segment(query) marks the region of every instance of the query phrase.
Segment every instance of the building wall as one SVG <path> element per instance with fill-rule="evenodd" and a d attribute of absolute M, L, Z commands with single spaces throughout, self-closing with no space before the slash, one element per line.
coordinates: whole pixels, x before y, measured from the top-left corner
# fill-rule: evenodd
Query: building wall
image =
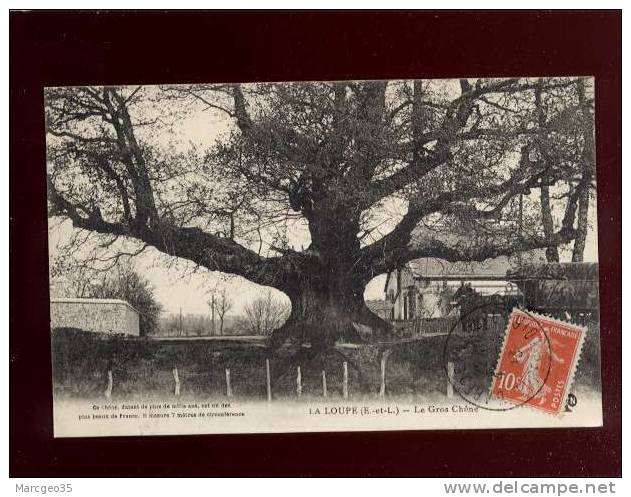
<path fill-rule="evenodd" d="M 393 311 L 390 319 L 403 320 L 419 318 L 434 318 L 443 317 L 441 313 L 441 295 L 443 284 L 442 282 L 415 279 L 407 268 L 400 271 L 394 270 L 387 282 L 386 293 L 386 298 L 389 302 L 393 302 Z"/>
<path fill-rule="evenodd" d="M 392 272 L 388 280 L 386 291 L 386 300 L 394 304 L 391 319 L 408 319 L 405 317 L 406 305 L 403 299 L 407 298 L 408 289 L 416 285 L 413 277 L 409 270 L 404 269 L 402 270 L 396 270 Z M 409 310 L 409 303 L 407 307 Z"/>
<path fill-rule="evenodd" d="M 121 334 L 139 336 L 139 316 L 137 311 L 130 306 L 127 302 L 120 300 L 82 299 L 51 299 L 50 307 L 51 311 L 51 329 L 66 327 L 71 327 L 93 332 L 109 334 Z"/>

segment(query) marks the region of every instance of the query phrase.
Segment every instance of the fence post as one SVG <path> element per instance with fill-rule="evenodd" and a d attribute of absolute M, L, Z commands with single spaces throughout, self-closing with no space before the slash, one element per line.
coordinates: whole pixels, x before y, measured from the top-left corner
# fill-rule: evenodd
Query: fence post
<path fill-rule="evenodd" d="M 387 361 L 390 354 L 391 350 L 388 349 L 383 352 L 381 360 L 381 380 L 379 396 L 383 398 L 385 397 L 386 387 L 386 371 Z"/>
<path fill-rule="evenodd" d="M 453 381 L 454 383 L 454 363 L 452 362 L 448 362 L 447 365 L 447 374 L 448 378 L 447 389 L 447 396 L 448 398 L 452 398 L 454 394 Z"/>
<path fill-rule="evenodd" d="M 348 366 L 346 361 L 344 361 L 343 364 L 343 398 L 348 398 Z"/>
<path fill-rule="evenodd" d="M 299 398 L 302 394 L 302 386 L 301 367 L 297 365 L 296 384 L 296 392 Z"/>
<path fill-rule="evenodd" d="M 104 394 L 105 398 L 109 399 L 111 397 L 113 385 L 113 377 L 111 369 L 107 371 L 107 385 Z"/>
<path fill-rule="evenodd" d="M 230 369 L 226 368 L 225 372 L 226 384 L 226 396 L 228 397 L 232 397 L 231 383 L 230 374 Z"/>
<path fill-rule="evenodd" d="M 267 401 L 270 402 L 272 401 L 271 383 L 270 372 L 270 364 L 269 359 L 266 358 L 266 379 L 267 397 Z"/>
<path fill-rule="evenodd" d="M 324 370 L 322 370 L 322 383 L 323 397 L 327 397 L 327 388 L 326 375 L 326 371 Z"/>
<path fill-rule="evenodd" d="M 174 367 L 172 371 L 174 379 L 175 384 L 174 391 L 174 395 L 177 397 L 181 396 L 180 395 L 180 383 L 178 371 L 177 367 Z"/>

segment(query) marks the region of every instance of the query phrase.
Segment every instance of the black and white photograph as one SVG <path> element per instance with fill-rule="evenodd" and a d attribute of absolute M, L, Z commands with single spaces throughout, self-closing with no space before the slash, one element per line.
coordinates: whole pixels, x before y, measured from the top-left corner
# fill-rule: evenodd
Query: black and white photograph
<path fill-rule="evenodd" d="M 47 87 L 45 93 L 51 339 L 55 437 L 164 434 L 602 426 L 593 77 L 579 76 L 550 77 L 316 81 L 300 82 Z M 523 338 L 511 333 L 525 325 Z"/>

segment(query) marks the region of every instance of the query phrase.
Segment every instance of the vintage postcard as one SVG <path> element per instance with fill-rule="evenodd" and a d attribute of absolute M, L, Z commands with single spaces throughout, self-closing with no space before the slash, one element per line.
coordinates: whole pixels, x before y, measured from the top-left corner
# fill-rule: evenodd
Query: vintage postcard
<path fill-rule="evenodd" d="M 403 80 L 62 87 L 45 89 L 50 269 L 50 303 L 55 437 L 278 432 L 592 427 L 602 425 L 593 78 L 571 77 L 480 78 Z"/>

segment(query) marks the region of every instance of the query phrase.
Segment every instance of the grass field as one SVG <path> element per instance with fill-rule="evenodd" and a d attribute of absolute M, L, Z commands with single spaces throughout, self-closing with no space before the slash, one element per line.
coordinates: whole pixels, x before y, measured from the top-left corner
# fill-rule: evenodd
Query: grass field
<path fill-rule="evenodd" d="M 230 370 L 231 391 L 235 398 L 264 400 L 267 396 L 266 358 L 270 364 L 272 393 L 275 399 L 295 400 L 297 364 L 289 364 L 280 357 L 271 356 L 262 337 L 239 337 L 214 340 L 192 339 L 127 339 L 120 337 L 104 337 L 74 329 L 58 329 L 52 333 L 53 363 L 53 387 L 56 398 L 84 398 L 103 397 L 108 381 L 108 371 L 112 372 L 112 398 L 162 398 L 173 394 L 175 386 L 173 370 L 177 368 L 182 398 L 220 398 L 226 396 L 226 369 Z M 343 396 L 343 361 L 348 363 L 348 391 L 351 398 L 375 398 L 378 394 L 381 381 L 380 351 L 378 346 L 342 346 L 323 356 L 301 362 L 302 400 L 323 396 L 322 371 L 326 371 L 327 395 L 333 398 Z M 389 396 L 440 398 L 445 396 L 448 382 L 444 365 L 445 336 L 438 335 L 395 347 L 387 363 L 386 391 Z M 466 365 L 467 357 L 484 357 L 484 363 L 492 368 L 497 357 L 497 337 L 492 337 L 490 346 L 480 349 L 481 342 L 475 337 L 452 339 L 448 345 L 447 360 Z M 600 389 L 600 369 L 598 341 L 593 332 L 586 342 L 575 381 L 578 386 Z"/>

